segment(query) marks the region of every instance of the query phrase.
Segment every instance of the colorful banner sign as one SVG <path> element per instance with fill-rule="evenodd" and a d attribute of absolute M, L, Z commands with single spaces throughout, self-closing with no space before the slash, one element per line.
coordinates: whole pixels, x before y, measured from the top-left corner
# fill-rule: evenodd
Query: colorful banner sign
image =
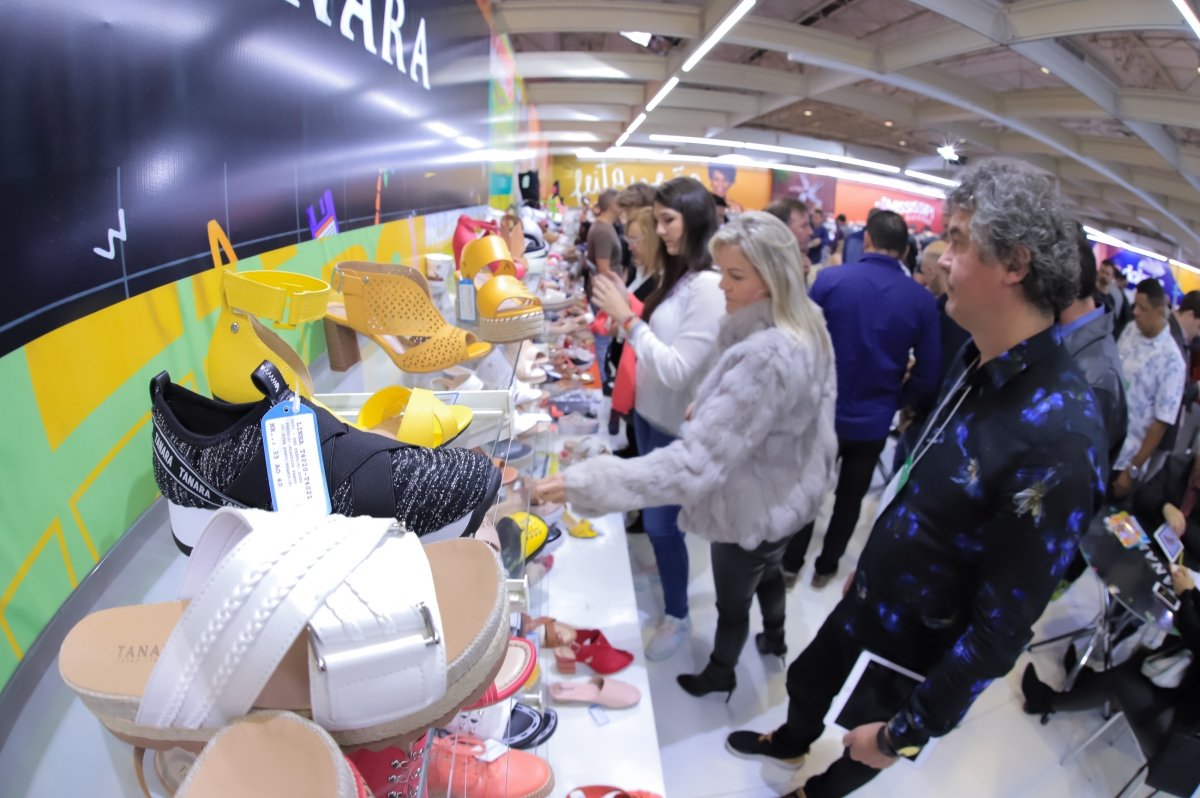
<path fill-rule="evenodd" d="M 607 160 L 583 161 L 573 157 L 555 157 L 552 162 L 553 179 L 559 182 L 561 196 L 569 206 L 580 206 L 583 196 L 593 201 L 600 192 L 609 188 L 622 189 L 636 182 L 645 182 L 655 186 L 679 176 L 694 177 L 711 191 L 746 210 L 760 210 L 771 202 L 771 177 L 767 170 L 730 164 L 708 163 L 669 163 Z"/>
<path fill-rule="evenodd" d="M 773 177 L 772 190 L 772 201 L 783 198 L 793 198 L 803 202 L 811 209 L 819 208 L 831 213 L 835 207 L 836 192 L 838 181 L 832 177 L 779 170 L 772 170 Z"/>
<path fill-rule="evenodd" d="M 837 214 L 845 214 L 850 223 L 864 224 L 871 208 L 877 207 L 894 211 L 904 217 L 910 228 L 919 233 L 928 228 L 935 233 L 942 233 L 943 200 L 908 193 L 894 189 L 879 187 L 838 179 L 834 206 Z"/>

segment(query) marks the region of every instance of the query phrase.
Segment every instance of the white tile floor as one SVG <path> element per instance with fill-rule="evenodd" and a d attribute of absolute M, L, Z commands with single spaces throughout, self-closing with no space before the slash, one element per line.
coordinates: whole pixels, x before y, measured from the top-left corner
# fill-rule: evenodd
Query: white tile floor
<path fill-rule="evenodd" d="M 1020 674 L 1032 658 L 1043 678 L 1056 685 L 1062 678 L 1061 658 L 1064 646 L 1060 644 L 1021 657 L 1011 674 L 985 690 L 957 731 L 939 741 L 921 767 L 901 762 L 855 794 L 864 798 L 915 796 L 931 798 L 970 796 L 1022 796 L 1026 798 L 1056 798 L 1060 796 L 1113 796 L 1142 762 L 1135 742 L 1123 721 L 1066 765 L 1059 765 L 1061 756 L 1104 724 L 1099 711 L 1055 716 L 1046 727 L 1021 711 Z M 674 682 L 677 673 L 698 671 L 708 659 L 716 617 L 708 545 L 692 537 L 688 542 L 691 559 L 689 592 L 693 629 L 689 643 L 667 662 L 647 663 L 668 798 L 715 798 L 722 796 L 764 797 L 780 795 L 820 771 L 841 754 L 840 736 L 831 730 L 817 742 L 804 768 L 797 772 L 736 758 L 723 749 L 726 733 L 741 728 L 768 731 L 780 725 L 786 714 L 785 670 L 778 659 L 762 657 L 748 644 L 737 669 L 739 687 L 728 704 L 716 694 L 700 699 L 690 697 Z M 840 579 L 820 592 L 809 587 L 810 564 L 789 596 L 787 639 L 793 657 L 806 644 L 839 598 Z M 1085 625 L 1099 610 L 1099 586 L 1089 571 L 1065 596 L 1052 604 L 1034 630 L 1038 639 Z M 661 590 L 653 570 L 653 554 L 645 535 L 628 535 L 634 569 L 642 625 L 652 627 L 661 613 Z M 879 494 L 878 484 L 864 503 L 860 524 L 842 566 L 849 568 L 861 549 Z M 816 551 L 831 507 L 830 500 L 817 522 Z M 761 630 L 761 619 L 754 608 L 752 634 Z M 1142 787 L 1135 795 L 1150 793 Z"/>

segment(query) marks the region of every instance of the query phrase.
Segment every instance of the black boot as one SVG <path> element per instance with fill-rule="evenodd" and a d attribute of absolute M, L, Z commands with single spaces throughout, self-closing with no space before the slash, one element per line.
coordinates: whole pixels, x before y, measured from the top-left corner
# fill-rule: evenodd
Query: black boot
<path fill-rule="evenodd" d="M 700 674 L 682 674 L 677 677 L 677 682 L 686 692 L 695 697 L 701 697 L 714 692 L 727 692 L 726 703 L 728 703 L 736 686 L 736 678 L 735 674 L 730 674 L 727 680 L 716 676 L 710 664 Z"/>
<path fill-rule="evenodd" d="M 1054 712 L 1053 700 L 1057 693 L 1051 687 L 1040 681 L 1033 665 L 1028 664 L 1023 674 L 1021 686 L 1024 697 L 1024 710 L 1027 714 L 1040 715 L 1045 718 Z"/>
<path fill-rule="evenodd" d="M 762 632 L 755 635 L 755 642 L 756 648 L 761 655 L 773 655 L 782 658 L 786 657 L 787 649 L 785 640 L 781 634 L 778 636 L 768 636 L 766 632 Z"/>
<path fill-rule="evenodd" d="M 1064 657 L 1062 662 L 1065 672 L 1069 674 L 1078 664 L 1078 657 L 1075 646 L 1071 642 L 1064 653 Z"/>

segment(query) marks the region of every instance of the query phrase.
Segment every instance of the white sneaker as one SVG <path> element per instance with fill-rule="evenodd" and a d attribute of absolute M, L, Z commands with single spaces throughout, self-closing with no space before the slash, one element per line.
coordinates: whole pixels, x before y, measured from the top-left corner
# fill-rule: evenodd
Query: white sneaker
<path fill-rule="evenodd" d="M 687 638 L 690 632 L 690 618 L 677 618 L 666 614 L 645 649 L 647 661 L 661 661 L 669 658 L 675 653 Z"/>

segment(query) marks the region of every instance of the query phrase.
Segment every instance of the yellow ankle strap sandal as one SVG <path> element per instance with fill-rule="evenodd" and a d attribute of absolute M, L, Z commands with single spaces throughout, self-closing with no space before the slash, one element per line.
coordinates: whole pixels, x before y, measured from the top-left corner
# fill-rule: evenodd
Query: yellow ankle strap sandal
<path fill-rule="evenodd" d="M 330 285 L 315 277 L 284 271 L 259 271 L 237 272 L 227 268 L 222 270 L 220 315 L 205 360 L 205 367 L 212 396 L 233 403 L 259 401 L 262 395 L 251 382 L 250 375 L 264 359 L 273 361 L 288 384 L 310 399 L 314 390 L 306 365 L 294 349 L 259 321 L 258 317 L 269 319 L 277 329 L 291 329 L 323 317 L 329 297 Z"/>

